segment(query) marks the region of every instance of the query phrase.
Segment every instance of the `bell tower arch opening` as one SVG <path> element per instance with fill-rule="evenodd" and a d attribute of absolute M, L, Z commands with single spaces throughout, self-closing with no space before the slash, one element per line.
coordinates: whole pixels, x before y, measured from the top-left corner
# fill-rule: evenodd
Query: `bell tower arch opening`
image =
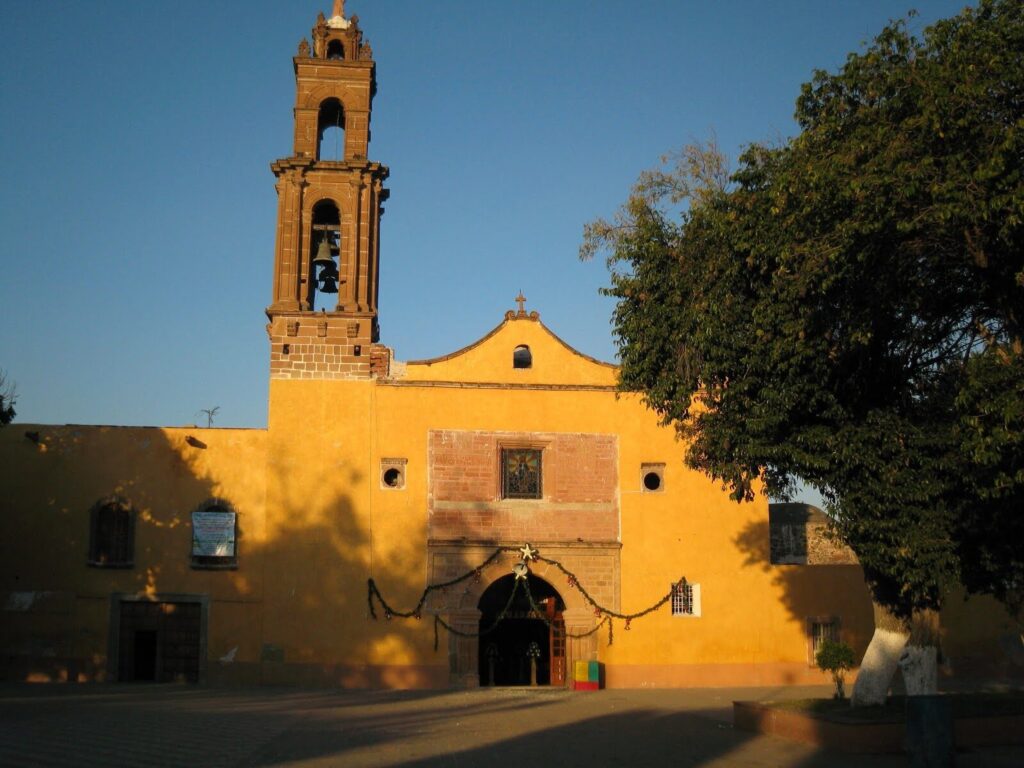
<path fill-rule="evenodd" d="M 566 660 L 564 612 L 566 604 L 553 586 L 543 579 L 530 573 L 527 577 L 527 585 L 517 584 L 517 576 L 510 574 L 494 581 L 482 594 L 477 606 L 481 614 L 479 626 L 479 678 L 481 686 L 564 685 Z"/>
<path fill-rule="evenodd" d="M 338 98 L 329 98 L 320 104 L 318 114 L 317 143 L 316 156 L 318 160 L 335 161 L 344 160 L 345 140 L 344 109 Z"/>
<path fill-rule="evenodd" d="M 336 257 L 340 262 L 341 246 L 340 215 L 337 205 L 331 200 L 322 200 L 314 205 L 312 212 L 312 222 L 309 240 L 310 244 L 310 267 L 307 283 L 309 289 L 307 300 L 314 311 L 334 311 L 336 306 L 335 295 L 339 293 L 339 284 L 342 280 L 339 272 L 340 264 L 336 262 Z"/>
<path fill-rule="evenodd" d="M 344 60 L 344 44 L 339 40 L 335 39 L 329 41 L 326 48 L 326 58 L 330 60 Z"/>

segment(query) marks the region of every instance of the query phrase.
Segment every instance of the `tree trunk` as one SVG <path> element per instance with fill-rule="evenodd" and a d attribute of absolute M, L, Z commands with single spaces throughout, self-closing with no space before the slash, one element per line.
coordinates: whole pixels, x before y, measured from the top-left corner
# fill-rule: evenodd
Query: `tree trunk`
<path fill-rule="evenodd" d="M 899 658 L 899 665 L 905 684 L 907 696 L 916 696 L 931 695 L 937 693 L 937 647 L 914 646 L 907 644 Z"/>
<path fill-rule="evenodd" d="M 913 766 L 951 768 L 954 764 L 954 727 L 951 703 L 948 698 L 937 695 L 937 662 L 939 635 L 939 617 L 937 611 L 923 610 L 912 613 L 910 624 L 910 637 L 899 661 L 907 692 L 905 746 Z"/>
<path fill-rule="evenodd" d="M 914 611 L 911 620 L 910 636 L 898 662 L 904 679 L 907 696 L 919 696 L 937 694 L 937 667 L 939 632 L 938 612 L 931 610 Z"/>
<path fill-rule="evenodd" d="M 873 601 L 874 621 L 875 627 L 873 635 L 860 666 L 851 697 L 851 707 L 881 705 L 885 703 L 892 678 L 895 673 L 904 647 L 907 643 L 910 633 L 905 623 L 882 606 Z"/>

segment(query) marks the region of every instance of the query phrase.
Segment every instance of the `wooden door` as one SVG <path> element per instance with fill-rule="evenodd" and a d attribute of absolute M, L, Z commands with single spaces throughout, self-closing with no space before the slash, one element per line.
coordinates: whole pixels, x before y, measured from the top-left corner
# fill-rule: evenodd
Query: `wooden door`
<path fill-rule="evenodd" d="M 197 603 L 161 603 L 161 631 L 160 682 L 198 682 L 199 674 L 201 605 Z"/>
<path fill-rule="evenodd" d="M 566 651 L 566 638 L 564 621 L 561 611 L 557 611 L 556 599 L 549 599 L 545 605 L 548 622 L 550 622 L 549 637 L 550 685 L 555 686 L 565 686 L 566 665 L 565 661 Z"/>

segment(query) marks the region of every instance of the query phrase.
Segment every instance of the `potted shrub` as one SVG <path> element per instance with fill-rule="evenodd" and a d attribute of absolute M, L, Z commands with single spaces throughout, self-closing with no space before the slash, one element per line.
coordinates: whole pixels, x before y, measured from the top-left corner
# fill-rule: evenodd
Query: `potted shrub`
<path fill-rule="evenodd" d="M 839 699 L 845 699 L 844 685 L 846 672 L 852 668 L 855 662 L 854 652 L 850 646 L 842 642 L 825 639 L 820 644 L 816 656 L 816 663 L 819 669 L 829 672 L 836 687 L 834 698 Z"/>

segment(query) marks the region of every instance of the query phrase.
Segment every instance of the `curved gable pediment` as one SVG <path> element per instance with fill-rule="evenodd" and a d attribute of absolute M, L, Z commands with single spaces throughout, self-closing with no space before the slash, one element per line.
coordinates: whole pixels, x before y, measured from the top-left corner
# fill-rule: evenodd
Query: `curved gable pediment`
<path fill-rule="evenodd" d="M 476 383 L 614 387 L 617 381 L 617 366 L 590 357 L 573 348 L 553 333 L 536 318 L 511 316 L 476 342 L 449 354 L 435 358 L 406 362 L 401 378 L 410 381 L 435 381 Z"/>

